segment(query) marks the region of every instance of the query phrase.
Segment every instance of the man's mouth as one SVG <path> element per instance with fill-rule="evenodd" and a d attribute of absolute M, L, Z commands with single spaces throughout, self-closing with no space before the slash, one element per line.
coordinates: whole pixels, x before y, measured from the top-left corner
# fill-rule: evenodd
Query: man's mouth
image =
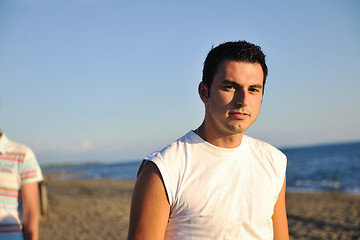
<path fill-rule="evenodd" d="M 250 115 L 248 112 L 240 111 L 230 111 L 229 114 L 231 116 L 235 117 L 235 118 L 240 120 L 245 119 L 251 116 Z"/>

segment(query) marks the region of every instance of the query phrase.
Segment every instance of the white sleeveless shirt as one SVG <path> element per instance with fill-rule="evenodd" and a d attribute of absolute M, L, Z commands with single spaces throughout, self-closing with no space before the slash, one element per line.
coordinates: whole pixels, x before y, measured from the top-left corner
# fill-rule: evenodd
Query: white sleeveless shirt
<path fill-rule="evenodd" d="M 226 149 L 217 147 L 205 141 L 191 130 L 184 136 L 160 151 L 147 156 L 145 160 L 154 162 L 162 175 L 171 208 L 165 239 L 197 239 L 273 239 L 272 217 L 275 204 L 284 181 L 286 168 L 286 156 L 274 147 L 266 143 L 247 136 L 243 137 L 241 145 L 233 149 Z"/>

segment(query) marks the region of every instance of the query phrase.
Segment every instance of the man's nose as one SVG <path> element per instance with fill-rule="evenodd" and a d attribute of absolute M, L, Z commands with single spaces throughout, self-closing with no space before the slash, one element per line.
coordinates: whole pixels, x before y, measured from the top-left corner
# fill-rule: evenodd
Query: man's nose
<path fill-rule="evenodd" d="M 245 106 L 248 105 L 249 93 L 243 89 L 239 89 L 235 92 L 235 96 L 234 96 L 236 104 L 241 106 Z"/>

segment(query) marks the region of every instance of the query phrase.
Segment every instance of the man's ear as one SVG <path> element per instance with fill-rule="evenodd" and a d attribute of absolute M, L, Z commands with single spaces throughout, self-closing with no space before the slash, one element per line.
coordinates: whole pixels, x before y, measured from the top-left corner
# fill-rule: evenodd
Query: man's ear
<path fill-rule="evenodd" d="M 209 96 L 208 87 L 202 82 L 201 81 L 198 88 L 198 92 L 201 99 L 204 103 L 205 104 L 209 103 L 208 102 Z"/>

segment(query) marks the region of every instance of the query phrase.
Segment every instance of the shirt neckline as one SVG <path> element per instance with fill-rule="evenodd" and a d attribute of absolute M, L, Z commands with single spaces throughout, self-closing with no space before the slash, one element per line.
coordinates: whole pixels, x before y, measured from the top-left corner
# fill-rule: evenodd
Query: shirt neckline
<path fill-rule="evenodd" d="M 188 134 L 191 139 L 196 143 L 200 143 L 205 147 L 214 152 L 218 154 L 233 154 L 238 152 L 245 148 L 245 147 L 247 144 L 247 136 L 245 135 L 243 136 L 241 144 L 237 147 L 233 148 L 225 148 L 219 147 L 210 143 L 203 139 L 193 130 L 190 130 Z"/>

